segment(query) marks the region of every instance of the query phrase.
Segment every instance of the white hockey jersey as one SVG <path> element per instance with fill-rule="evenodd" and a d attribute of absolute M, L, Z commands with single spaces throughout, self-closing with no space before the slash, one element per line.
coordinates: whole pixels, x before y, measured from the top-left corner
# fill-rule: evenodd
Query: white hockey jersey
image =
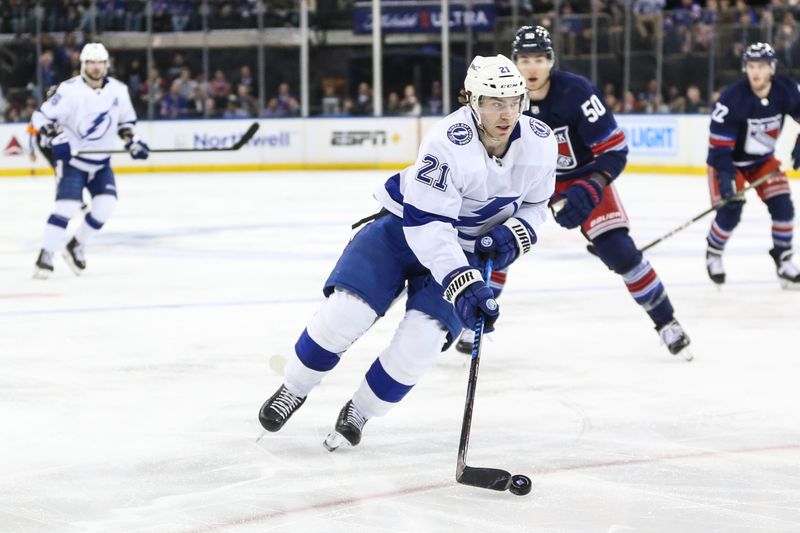
<path fill-rule="evenodd" d="M 126 85 L 109 76 L 101 89 L 93 89 L 78 75 L 60 84 L 55 94 L 43 104 L 33 115 L 31 121 L 36 130 L 49 123 L 57 123 L 66 135 L 72 152 L 88 150 L 111 150 L 117 147 L 117 131 L 124 127 L 133 129 L 136 122 L 136 117 Z M 108 156 L 101 154 L 86 155 L 73 157 L 69 164 L 88 170 L 107 163 Z"/>
<path fill-rule="evenodd" d="M 546 220 L 547 204 L 554 191 L 557 156 L 557 143 L 549 127 L 537 119 L 523 116 L 513 130 L 506 153 L 500 158 L 490 156 L 479 139 L 474 119 L 469 108 L 463 107 L 434 125 L 425 136 L 420 147 L 416 163 L 390 178 L 375 194 L 376 199 L 390 212 L 403 218 L 405 238 L 421 264 L 430 270 L 437 282 L 441 284 L 445 276 L 457 268 L 469 265 L 464 251 L 473 252 L 476 238 L 513 216 L 524 220 L 535 230 Z"/>

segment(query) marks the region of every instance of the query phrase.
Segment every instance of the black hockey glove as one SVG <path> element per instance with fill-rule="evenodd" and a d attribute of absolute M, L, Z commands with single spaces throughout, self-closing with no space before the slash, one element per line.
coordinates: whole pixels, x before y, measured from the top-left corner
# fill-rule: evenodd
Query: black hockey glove
<path fill-rule="evenodd" d="M 60 128 L 55 124 L 44 124 L 38 131 L 38 142 L 40 147 L 44 149 L 50 149 L 53 143 L 53 139 L 59 134 Z"/>
<path fill-rule="evenodd" d="M 588 218 L 595 207 L 601 203 L 603 192 L 603 188 L 600 183 L 591 178 L 589 179 L 576 179 L 573 184 L 561 193 L 560 198 L 566 199 L 566 204 L 555 215 L 556 222 L 567 229 L 571 229 L 582 225 Z"/>
<path fill-rule="evenodd" d="M 494 330 L 494 325 L 499 315 L 499 307 L 494 297 L 493 292 L 486 284 L 478 270 L 468 266 L 464 266 L 454 270 L 445 277 L 444 282 L 445 286 L 444 299 L 454 305 L 455 310 L 465 328 L 473 329 L 479 316 L 484 316 L 484 332 L 488 333 Z"/>
<path fill-rule="evenodd" d="M 716 178 L 720 195 L 722 199 L 728 201 L 733 200 L 736 196 L 736 180 L 735 173 L 726 171 L 721 171 L 717 173 Z"/>
<path fill-rule="evenodd" d="M 537 237 L 532 227 L 524 220 L 511 217 L 501 225 L 496 226 L 476 240 L 475 249 L 476 254 L 483 259 L 494 256 L 493 270 L 503 270 L 519 257 L 530 250 L 537 241 Z"/>

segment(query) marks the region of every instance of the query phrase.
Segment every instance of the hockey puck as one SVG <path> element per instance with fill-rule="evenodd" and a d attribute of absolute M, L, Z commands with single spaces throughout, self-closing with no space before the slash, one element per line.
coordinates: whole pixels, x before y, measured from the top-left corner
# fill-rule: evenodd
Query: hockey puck
<path fill-rule="evenodd" d="M 509 488 L 510 492 L 516 495 L 525 495 L 529 494 L 532 488 L 532 482 L 530 478 L 524 475 L 516 474 L 511 477 L 511 482 Z"/>

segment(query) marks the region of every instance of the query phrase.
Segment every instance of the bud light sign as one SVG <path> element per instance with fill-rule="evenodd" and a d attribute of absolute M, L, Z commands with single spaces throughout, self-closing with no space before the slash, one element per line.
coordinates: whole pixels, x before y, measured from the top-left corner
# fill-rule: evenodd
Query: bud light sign
<path fill-rule="evenodd" d="M 619 125 L 624 131 L 631 156 L 674 156 L 678 154 L 679 148 L 679 127 L 677 118 L 655 115 L 650 115 L 646 117 L 636 116 L 616 115 Z"/>

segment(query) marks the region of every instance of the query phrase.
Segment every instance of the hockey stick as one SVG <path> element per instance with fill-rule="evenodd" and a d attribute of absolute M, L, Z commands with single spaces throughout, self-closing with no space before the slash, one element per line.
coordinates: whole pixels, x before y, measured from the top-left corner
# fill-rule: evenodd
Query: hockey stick
<path fill-rule="evenodd" d="M 776 172 L 772 172 L 750 183 L 745 187 L 734 197 L 729 199 L 723 200 L 719 203 L 705 210 L 699 214 L 641 248 L 640 251 L 644 252 L 688 227 L 709 214 L 720 209 L 726 205 L 734 201 L 740 201 L 746 192 L 759 186 L 775 176 Z M 561 199 L 553 204 L 552 208 L 554 215 L 563 208 L 566 203 L 566 199 Z M 591 254 L 597 256 L 596 249 L 592 243 L 586 245 L 587 251 Z"/>
<path fill-rule="evenodd" d="M 259 123 L 254 121 L 236 143 L 228 147 L 210 148 L 178 148 L 156 149 L 150 149 L 149 153 L 170 153 L 193 152 L 211 152 L 236 151 L 240 149 L 251 140 L 259 128 Z M 117 154 L 128 153 L 128 150 L 98 150 L 82 151 L 72 154 L 75 155 L 102 154 Z"/>
<path fill-rule="evenodd" d="M 492 468 L 467 466 L 466 459 L 472 417 L 484 325 L 484 318 L 481 314 L 476 323 L 474 329 L 475 336 L 472 349 L 471 362 L 458 454 L 456 476 L 456 481 L 462 484 L 499 491 L 511 490 L 513 494 L 523 495 L 530 492 L 531 481 L 527 476 L 519 475 L 512 476 L 508 471 Z M 491 258 L 486 261 L 484 276 L 488 287 L 492 270 L 493 262 Z"/>

